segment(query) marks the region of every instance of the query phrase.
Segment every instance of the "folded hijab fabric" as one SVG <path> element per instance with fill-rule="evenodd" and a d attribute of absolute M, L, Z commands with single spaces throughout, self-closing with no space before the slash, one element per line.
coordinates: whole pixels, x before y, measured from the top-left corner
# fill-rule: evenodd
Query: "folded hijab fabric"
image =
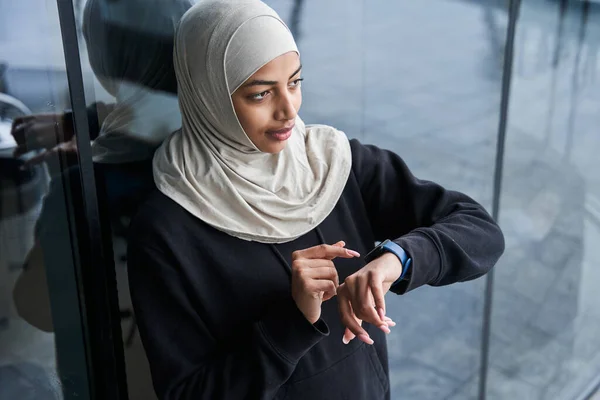
<path fill-rule="evenodd" d="M 193 0 L 88 0 L 84 9 L 83 30 L 91 67 L 100 83 L 117 100 L 114 109 L 107 115 L 102 124 L 99 137 L 92 143 L 93 161 L 103 163 L 120 163 L 150 159 L 162 141 L 181 126 L 181 117 L 178 105 L 176 79 L 172 60 L 174 34 L 178 21 L 193 4 Z"/>
<path fill-rule="evenodd" d="M 159 190 L 179 204 L 194 216 L 219 230 L 238 238 L 265 243 L 281 243 L 291 241 L 314 229 L 331 213 L 342 193 L 351 169 L 351 154 L 348 139 L 343 133 L 329 126 L 305 126 L 299 117 L 284 150 L 277 154 L 262 153 L 250 140 L 239 123 L 231 99 L 231 94 L 261 67 L 281 55 L 298 50 L 289 29 L 272 9 L 259 0 L 202 0 L 188 11 L 181 20 L 176 33 L 174 61 L 183 128 L 169 137 L 154 156 L 154 179 Z"/>

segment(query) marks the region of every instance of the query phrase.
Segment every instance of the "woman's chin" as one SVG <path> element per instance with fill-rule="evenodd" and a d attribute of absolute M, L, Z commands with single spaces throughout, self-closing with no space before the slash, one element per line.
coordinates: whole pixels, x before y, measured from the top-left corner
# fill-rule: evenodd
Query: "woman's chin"
<path fill-rule="evenodd" d="M 262 146 L 256 146 L 260 149 L 259 150 L 265 153 L 276 154 L 277 154 L 284 150 L 284 149 L 287 145 L 287 140 L 285 141 L 273 141 L 269 140 L 261 145 Z"/>
<path fill-rule="evenodd" d="M 284 149 L 286 146 L 286 142 L 284 142 L 282 143 L 277 145 L 271 146 L 270 147 L 267 152 L 273 154 L 277 154 L 284 150 Z"/>

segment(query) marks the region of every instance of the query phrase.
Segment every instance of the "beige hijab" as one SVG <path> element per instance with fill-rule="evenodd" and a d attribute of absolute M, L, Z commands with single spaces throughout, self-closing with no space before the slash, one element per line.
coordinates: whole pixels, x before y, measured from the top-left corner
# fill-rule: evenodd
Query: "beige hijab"
<path fill-rule="evenodd" d="M 348 138 L 341 132 L 329 126 L 305 126 L 299 117 L 284 150 L 277 154 L 263 153 L 254 146 L 239 123 L 231 101 L 231 94 L 259 69 L 273 59 L 290 51 L 298 51 L 289 29 L 272 9 L 258 0 L 202 0 L 184 15 L 176 33 L 174 58 L 183 128 L 171 135 L 154 156 L 154 179 L 159 190 L 179 204 L 190 213 L 213 227 L 237 238 L 265 243 L 281 243 L 294 240 L 316 227 L 330 214 L 341 196 L 351 169 L 351 154 Z"/>

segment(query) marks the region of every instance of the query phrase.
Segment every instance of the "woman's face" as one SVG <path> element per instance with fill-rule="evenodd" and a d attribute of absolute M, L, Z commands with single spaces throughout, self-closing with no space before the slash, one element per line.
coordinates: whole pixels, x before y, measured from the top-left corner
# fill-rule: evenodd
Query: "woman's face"
<path fill-rule="evenodd" d="M 289 52 L 274 59 L 261 68 L 233 93 L 232 100 L 236 114 L 241 125 L 250 139 L 260 151 L 274 154 L 283 150 L 292 132 L 296 116 L 301 106 L 302 98 L 300 84 L 301 67 L 299 56 L 296 52 Z"/>

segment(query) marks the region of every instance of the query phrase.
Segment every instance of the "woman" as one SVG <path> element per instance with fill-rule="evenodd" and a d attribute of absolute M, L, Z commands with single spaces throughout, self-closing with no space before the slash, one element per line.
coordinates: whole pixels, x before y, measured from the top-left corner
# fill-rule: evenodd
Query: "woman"
<path fill-rule="evenodd" d="M 291 34 L 275 12 L 258 0 L 232 1 L 205 0 L 193 7 L 181 19 L 176 35 L 174 56 L 183 128 L 168 138 L 154 156 L 154 177 L 158 190 L 142 205 L 130 228 L 129 265 L 131 294 L 157 393 L 160 399 L 384 399 L 390 398 L 385 334 L 394 323 L 385 316 L 384 294 L 390 290 L 401 295 L 422 285 L 444 285 L 482 276 L 494 265 L 505 247 L 501 231 L 482 207 L 467 196 L 415 178 L 397 154 L 348 140 L 342 132 L 327 126 L 305 126 L 297 114 L 301 103 L 301 68 L 299 54 Z M 358 255 L 368 253 L 377 241 L 394 240 L 364 259 Z"/>

